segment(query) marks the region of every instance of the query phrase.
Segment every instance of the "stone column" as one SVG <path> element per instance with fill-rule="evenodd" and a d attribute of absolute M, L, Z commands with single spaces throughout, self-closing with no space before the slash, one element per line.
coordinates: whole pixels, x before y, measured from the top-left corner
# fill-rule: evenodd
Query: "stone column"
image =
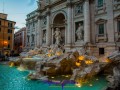
<path fill-rule="evenodd" d="M 66 39 L 67 33 L 67 24 L 65 24 L 65 46 L 67 43 L 67 37 Z"/>
<path fill-rule="evenodd" d="M 51 29 L 52 31 L 52 38 L 51 36 L 52 40 L 52 43 L 50 44 L 53 44 L 53 40 L 54 36 L 53 37 L 54 32 L 54 28 L 53 25 Z"/>
<path fill-rule="evenodd" d="M 35 47 L 39 46 L 38 36 L 39 38 L 38 33 L 39 32 L 37 27 L 37 23 L 35 21 Z"/>
<path fill-rule="evenodd" d="M 67 44 L 68 46 L 71 45 L 72 41 L 72 3 L 69 1 L 68 0 L 67 7 Z"/>
<path fill-rule="evenodd" d="M 90 12 L 89 7 L 90 9 L 89 4 L 89 0 L 85 0 L 84 7 L 84 41 L 85 43 L 90 42 Z"/>
<path fill-rule="evenodd" d="M 115 30 L 114 25 L 114 15 L 113 6 L 113 2 L 114 1 L 110 0 L 106 3 L 106 5 L 107 9 L 106 7 L 107 13 L 107 17 L 108 15 L 107 20 L 107 32 L 108 38 L 108 42 L 113 44 L 114 43 L 115 45 L 114 40 L 115 40 L 114 36 L 115 38 L 114 28 Z"/>
<path fill-rule="evenodd" d="M 48 47 L 51 43 L 51 34 L 50 21 L 50 12 L 48 8 L 47 10 L 47 14 L 46 12 L 47 17 L 47 21 L 46 30 L 46 44 Z"/>
<path fill-rule="evenodd" d="M 37 43 L 38 41 L 38 46 L 42 46 L 42 35 L 41 22 L 41 18 L 43 17 L 39 16 L 38 19 L 38 33 L 37 37 L 38 35 Z"/>

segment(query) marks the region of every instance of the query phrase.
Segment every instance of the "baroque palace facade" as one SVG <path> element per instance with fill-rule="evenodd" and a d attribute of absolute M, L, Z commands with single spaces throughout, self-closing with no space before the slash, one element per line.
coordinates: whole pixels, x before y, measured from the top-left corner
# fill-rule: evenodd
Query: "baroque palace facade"
<path fill-rule="evenodd" d="M 37 10 L 36 10 L 31 13 L 27 15 L 27 48 L 29 49 L 33 49 L 36 47 L 45 47 L 56 44 L 63 45 L 64 45 L 66 51 L 72 49 L 70 48 L 75 48 L 78 50 L 82 47 L 86 46 L 90 51 L 92 55 L 99 56 L 99 57 L 107 55 L 117 50 L 120 50 L 120 0 L 37 0 L 38 6 Z"/>

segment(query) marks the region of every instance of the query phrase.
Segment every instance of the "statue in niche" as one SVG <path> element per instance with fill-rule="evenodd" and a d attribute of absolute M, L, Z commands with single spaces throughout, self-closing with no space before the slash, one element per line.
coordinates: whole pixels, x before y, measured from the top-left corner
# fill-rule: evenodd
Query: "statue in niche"
<path fill-rule="evenodd" d="M 57 27 L 54 34 L 53 34 L 55 37 L 55 41 L 56 39 L 55 44 L 60 45 L 61 40 L 62 41 L 60 29 L 58 28 Z"/>
<path fill-rule="evenodd" d="M 44 32 L 43 37 L 43 43 L 46 43 L 46 32 Z"/>
<path fill-rule="evenodd" d="M 83 36 L 84 32 L 83 34 L 84 30 L 82 29 L 84 29 L 82 24 L 80 22 L 79 25 L 76 31 L 76 35 L 77 39 L 75 40 L 79 41 L 84 39 L 83 38 L 84 34 Z"/>

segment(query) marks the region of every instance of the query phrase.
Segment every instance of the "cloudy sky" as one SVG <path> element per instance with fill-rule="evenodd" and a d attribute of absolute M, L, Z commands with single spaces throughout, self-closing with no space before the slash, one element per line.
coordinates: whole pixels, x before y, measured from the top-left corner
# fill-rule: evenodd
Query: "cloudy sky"
<path fill-rule="evenodd" d="M 24 27 L 26 22 L 25 23 L 26 15 L 36 9 L 37 9 L 37 5 L 36 1 L 38 0 L 0 0 L 0 13 L 3 13 L 4 10 L 4 13 L 8 14 L 8 20 L 11 20 L 16 22 L 16 27 L 20 28 Z"/>

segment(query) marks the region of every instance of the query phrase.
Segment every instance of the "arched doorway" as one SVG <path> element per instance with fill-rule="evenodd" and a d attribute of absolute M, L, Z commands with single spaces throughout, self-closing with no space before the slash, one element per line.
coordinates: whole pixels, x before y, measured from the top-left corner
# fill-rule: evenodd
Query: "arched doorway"
<path fill-rule="evenodd" d="M 59 29 L 61 38 L 60 40 L 60 44 L 63 45 L 65 44 L 65 18 L 64 14 L 60 13 L 58 14 L 57 14 L 53 20 L 53 32 L 52 30 L 53 34 L 53 38 L 52 36 L 53 42 L 53 44 L 56 44 L 56 40 L 57 42 L 55 35 L 56 30 Z"/>

